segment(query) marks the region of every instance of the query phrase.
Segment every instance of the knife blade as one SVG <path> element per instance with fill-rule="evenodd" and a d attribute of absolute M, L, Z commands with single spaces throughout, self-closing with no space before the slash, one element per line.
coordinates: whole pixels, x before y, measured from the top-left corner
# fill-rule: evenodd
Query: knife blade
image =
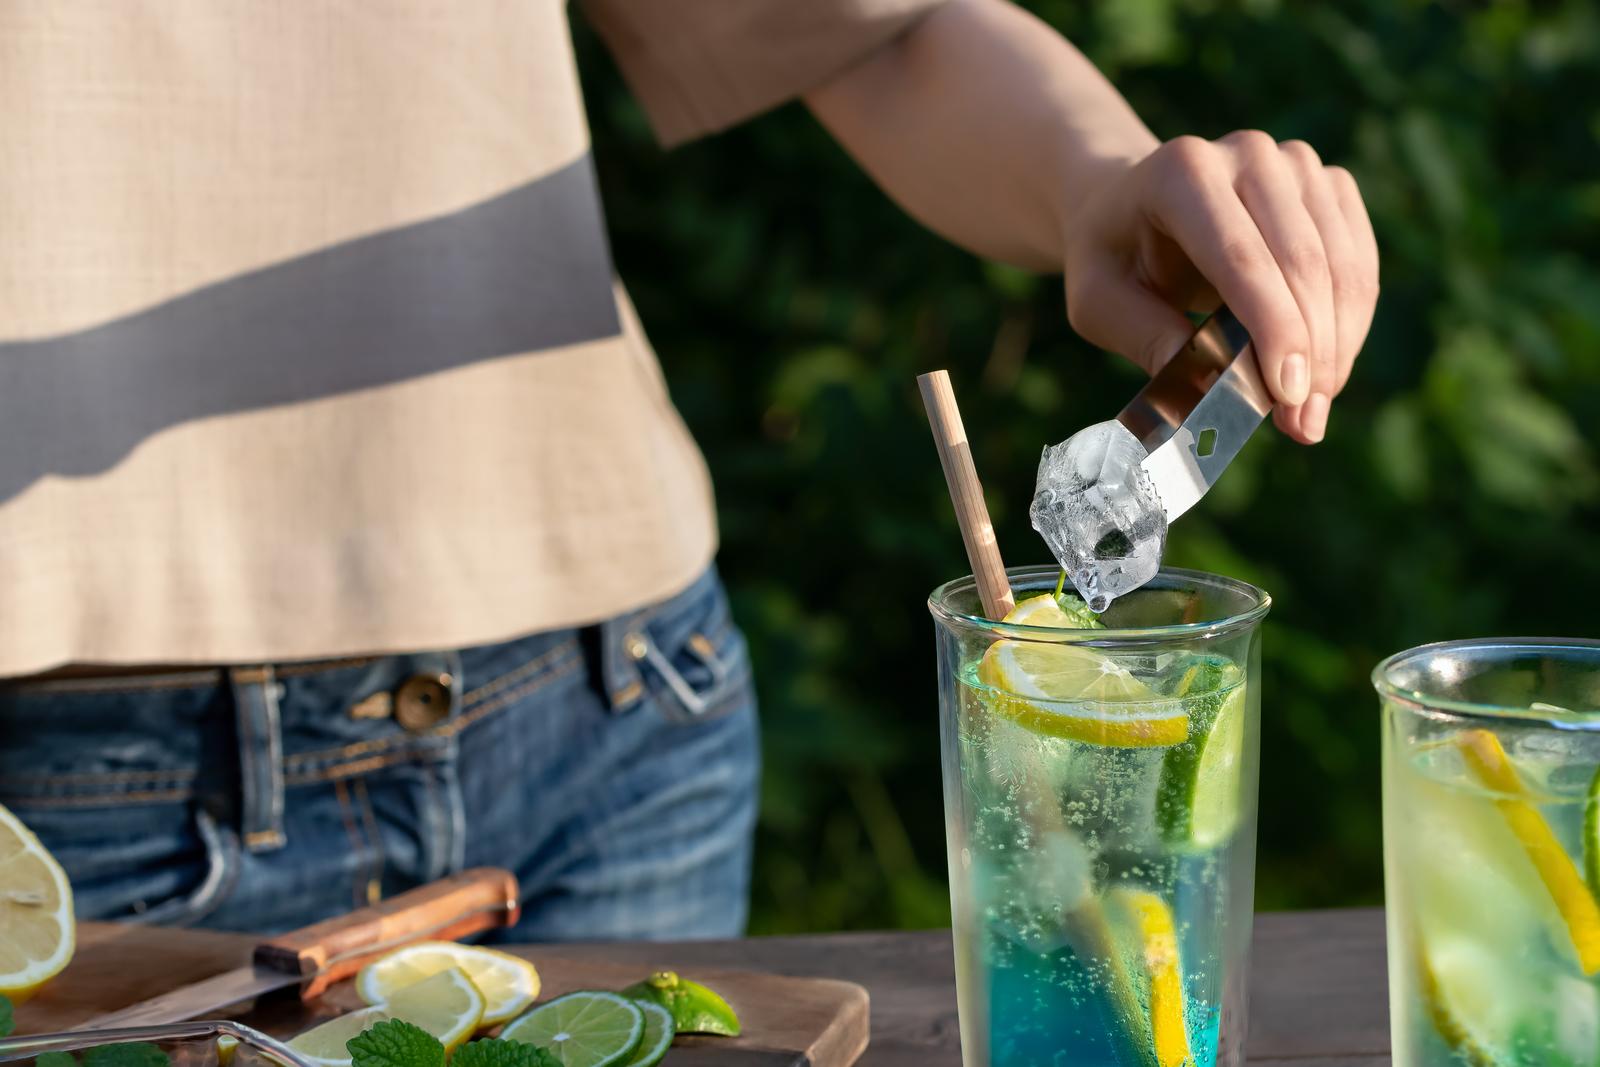
<path fill-rule="evenodd" d="M 1143 444 L 1148 455 L 1142 466 L 1154 483 L 1169 525 L 1196 503 L 1215 482 L 1271 410 L 1273 400 L 1264 385 L 1249 334 L 1228 308 L 1222 306 L 1199 327 L 1191 340 L 1149 381 L 1117 418 Z"/>
<path fill-rule="evenodd" d="M 298 985 L 302 999 L 309 1000 L 392 949 L 423 940 L 455 940 L 487 929 L 514 924 L 519 914 L 517 879 L 508 871 L 485 867 L 468 870 L 407 892 L 384 902 L 270 939 L 256 946 L 251 964 L 96 1017 L 84 1024 L 84 1029 L 122 1028 L 180 1021 L 215 1012 L 269 992 Z"/>

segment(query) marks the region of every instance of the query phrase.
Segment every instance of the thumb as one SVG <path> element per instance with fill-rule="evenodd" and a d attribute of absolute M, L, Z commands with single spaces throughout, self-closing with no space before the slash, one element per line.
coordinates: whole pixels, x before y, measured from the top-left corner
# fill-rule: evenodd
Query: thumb
<path fill-rule="evenodd" d="M 1067 285 L 1067 312 L 1070 326 L 1088 342 L 1122 355 L 1153 375 L 1180 350 L 1194 332 L 1194 325 L 1180 311 L 1132 280 L 1097 271 Z"/>

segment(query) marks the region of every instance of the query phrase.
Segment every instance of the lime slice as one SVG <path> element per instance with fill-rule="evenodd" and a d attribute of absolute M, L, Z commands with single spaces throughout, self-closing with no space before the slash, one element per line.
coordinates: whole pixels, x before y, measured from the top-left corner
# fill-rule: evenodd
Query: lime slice
<path fill-rule="evenodd" d="M 1586 976 L 1600 971 L 1600 904 L 1540 811 L 1528 799 L 1520 777 L 1496 735 L 1485 729 L 1471 729 L 1454 736 L 1467 768 L 1479 784 L 1498 795 L 1494 803 L 1534 867 L 1562 918 L 1579 964 Z"/>
<path fill-rule="evenodd" d="M 676 1027 L 671 1014 L 663 1007 L 651 1001 L 639 999 L 633 1002 L 644 1016 L 644 1031 L 639 1045 L 632 1057 L 626 1062 L 625 1067 L 652 1067 L 661 1061 L 672 1045 L 676 1032 Z"/>
<path fill-rule="evenodd" d="M 1130 949 L 1130 967 L 1139 990 L 1139 1000 L 1145 1007 L 1148 1039 L 1154 1050 L 1156 1063 L 1161 1067 L 1180 1067 L 1191 1062 L 1178 944 L 1172 912 L 1161 896 L 1146 890 L 1121 886 L 1108 890 L 1106 900 L 1108 912 Z"/>
<path fill-rule="evenodd" d="M 598 991 L 579 991 L 560 997 L 538 1006 L 506 1026 L 500 1037 L 545 1048 L 566 1067 L 610 1067 L 627 1063 L 641 1044 L 645 1027 L 643 1012 L 627 999 L 614 993 Z"/>
<path fill-rule="evenodd" d="M 294 1038 L 287 1044 L 321 1067 L 348 1067 L 352 1061 L 346 1042 L 378 1023 L 393 1019 L 409 1022 L 439 1039 L 447 1051 L 452 1051 L 468 1039 L 481 1023 L 485 999 L 460 968 L 451 968 L 398 991 L 383 1005 L 369 1007 L 332 1019 Z"/>
<path fill-rule="evenodd" d="M 449 942 L 418 942 L 392 952 L 359 971 L 355 988 L 362 999 L 373 1006 L 387 1003 L 397 992 L 431 976 L 453 968 L 460 968 L 485 997 L 482 1025 L 491 1026 L 508 1020 L 531 1005 L 540 992 L 540 977 L 532 964 L 522 958 L 485 948 Z"/>
<path fill-rule="evenodd" d="M 1593 894 L 1600 899 L 1600 769 L 1598 767 L 1589 787 L 1584 814 L 1582 838 L 1582 845 L 1586 880 Z"/>
<path fill-rule="evenodd" d="M 1245 689 L 1238 669 L 1224 658 L 1207 656 L 1196 659 L 1183 673 L 1173 695 L 1183 700 L 1192 726 L 1189 740 L 1165 753 L 1157 795 L 1156 818 L 1163 839 L 1170 844 L 1201 849 L 1212 848 L 1228 839 L 1237 827 L 1240 814 L 1240 783 L 1246 727 Z"/>
<path fill-rule="evenodd" d="M 678 1033 L 702 1033 L 729 1036 L 739 1036 L 740 1024 L 736 1014 L 724 998 L 703 984 L 680 976 L 673 971 L 657 971 L 648 978 L 621 991 L 622 995 L 637 1000 L 654 1002 L 667 1010 L 671 1015 Z"/>

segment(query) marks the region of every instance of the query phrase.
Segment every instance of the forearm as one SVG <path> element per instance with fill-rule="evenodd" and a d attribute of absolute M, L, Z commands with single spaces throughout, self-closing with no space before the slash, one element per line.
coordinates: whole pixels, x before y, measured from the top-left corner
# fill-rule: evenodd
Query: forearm
<path fill-rule="evenodd" d="M 894 43 L 806 96 L 815 115 L 889 194 L 923 224 L 977 254 L 1040 270 L 1061 270 L 1064 234 L 1075 208 L 1103 176 L 1124 171 L 1159 143 L 1117 92 L 1077 49 L 1044 23 L 1005 0 L 951 0 Z"/>

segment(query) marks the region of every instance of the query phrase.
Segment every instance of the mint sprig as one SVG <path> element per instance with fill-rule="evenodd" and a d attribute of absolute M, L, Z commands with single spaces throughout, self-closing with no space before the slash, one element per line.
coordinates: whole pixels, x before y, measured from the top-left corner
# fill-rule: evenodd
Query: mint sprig
<path fill-rule="evenodd" d="M 400 1020 L 389 1020 L 379 1023 L 346 1042 L 347 1050 L 351 1053 L 354 1067 L 444 1067 L 446 1060 L 445 1048 L 439 1040 L 416 1025 Z"/>
<path fill-rule="evenodd" d="M 458 1049 L 451 1059 L 451 1067 L 561 1067 L 561 1061 L 553 1054 L 541 1047 L 513 1040 L 497 1039 L 485 1039 L 471 1042 Z"/>
<path fill-rule="evenodd" d="M 8 1037 L 14 1030 L 15 1026 L 12 1002 L 5 996 L 0 994 L 0 1037 Z"/>
<path fill-rule="evenodd" d="M 377 1024 L 347 1042 L 346 1046 L 352 1057 L 353 1067 L 445 1067 L 447 1053 L 437 1038 L 418 1027 L 402 1020 L 388 1020 Z M 450 1059 L 450 1067 L 562 1067 L 560 1060 L 543 1048 L 520 1042 L 501 1039 L 483 1039 L 471 1042 L 459 1048 Z"/>

